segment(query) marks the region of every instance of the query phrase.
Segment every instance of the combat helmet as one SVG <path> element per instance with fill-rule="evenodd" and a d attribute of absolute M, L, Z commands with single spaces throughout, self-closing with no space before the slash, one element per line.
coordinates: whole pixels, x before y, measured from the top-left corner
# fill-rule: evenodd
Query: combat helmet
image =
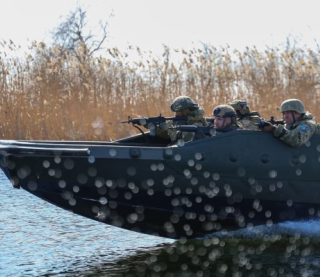
<path fill-rule="evenodd" d="M 245 115 L 251 112 L 250 107 L 248 106 L 246 101 L 240 100 L 235 100 L 230 102 L 229 101 L 228 105 L 232 106 L 236 112 L 239 116 L 244 115 Z"/>
<path fill-rule="evenodd" d="M 301 114 L 303 114 L 307 111 L 305 111 L 303 103 L 298 99 L 287 99 L 289 100 L 285 100 L 281 105 L 281 109 L 280 107 L 281 112 L 290 111 L 294 111 Z"/>
<path fill-rule="evenodd" d="M 213 111 L 213 115 L 216 117 L 226 118 L 229 117 L 236 117 L 236 113 L 234 108 L 232 106 L 228 105 L 220 105 L 216 107 L 215 107 Z"/>
<path fill-rule="evenodd" d="M 174 112 L 178 112 L 182 111 L 187 108 L 191 109 L 189 110 L 194 110 L 198 108 L 198 104 L 195 103 L 190 97 L 186 96 L 180 96 L 176 98 L 175 98 L 172 103 L 171 106 L 171 110 Z"/>

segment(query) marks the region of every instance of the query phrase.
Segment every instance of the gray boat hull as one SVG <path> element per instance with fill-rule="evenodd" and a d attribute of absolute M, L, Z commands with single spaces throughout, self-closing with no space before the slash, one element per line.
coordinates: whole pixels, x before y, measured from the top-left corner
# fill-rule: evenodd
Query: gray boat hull
<path fill-rule="evenodd" d="M 188 238 L 201 237 L 222 230 L 230 230 L 262 224 L 268 225 L 289 220 L 302 220 L 320 215 L 320 157 L 320 136 L 316 134 L 306 146 L 295 148 L 287 145 L 269 134 L 254 131 L 240 130 L 208 138 L 201 139 L 179 146 L 165 146 L 166 142 L 146 140 L 140 135 L 110 143 L 88 142 L 13 141 L 0 141 L 1 167 L 14 186 L 21 187 L 31 193 L 51 203 L 80 215 L 115 226 L 143 233 L 172 238 Z"/>

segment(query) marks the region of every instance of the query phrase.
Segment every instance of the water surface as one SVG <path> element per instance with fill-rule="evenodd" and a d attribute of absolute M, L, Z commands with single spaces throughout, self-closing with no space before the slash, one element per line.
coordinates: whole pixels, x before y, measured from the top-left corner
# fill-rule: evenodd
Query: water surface
<path fill-rule="evenodd" d="M 230 276 L 234 277 L 247 276 L 320 276 L 320 221 L 296 222 L 289 222 L 268 227 L 263 226 L 226 233 L 222 232 L 214 234 L 210 237 L 187 241 L 178 241 L 145 235 L 120 229 L 87 219 L 56 207 L 32 195 L 21 189 L 14 189 L 1 171 L 0 178 L 0 276 L 136 276 L 198 276 Z"/>

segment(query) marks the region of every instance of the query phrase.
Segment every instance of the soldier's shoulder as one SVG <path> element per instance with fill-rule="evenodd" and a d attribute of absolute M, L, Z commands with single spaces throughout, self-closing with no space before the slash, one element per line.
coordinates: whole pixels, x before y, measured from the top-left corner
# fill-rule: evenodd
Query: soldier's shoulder
<path fill-rule="evenodd" d="M 194 113 L 195 117 L 203 117 L 205 113 L 204 109 L 202 107 L 198 107 L 198 108 L 194 110 Z"/>
<path fill-rule="evenodd" d="M 233 130 L 242 129 L 246 129 L 242 126 L 244 125 L 239 122 L 236 123 L 234 123 L 229 126 L 228 129 Z"/>
<path fill-rule="evenodd" d="M 300 123 L 302 124 L 300 125 L 307 124 L 308 124 L 312 126 L 317 126 L 318 124 L 315 118 L 311 117 L 313 118 L 308 118 Z"/>
<path fill-rule="evenodd" d="M 300 131 L 305 132 L 313 132 L 319 129 L 318 125 L 316 121 L 312 119 L 308 119 L 306 120 L 305 120 L 299 123 L 299 125 L 297 127 Z"/>
<path fill-rule="evenodd" d="M 239 123 L 242 125 L 243 129 L 250 130 L 259 130 L 259 128 L 257 124 L 259 124 L 260 120 L 260 118 L 255 116 L 256 117 L 252 117 L 244 118 L 240 119 L 238 122 Z"/>
<path fill-rule="evenodd" d="M 188 121 L 198 121 L 203 119 L 204 117 L 205 112 L 203 108 L 201 107 L 198 108 L 190 112 L 188 116 L 187 115 Z"/>

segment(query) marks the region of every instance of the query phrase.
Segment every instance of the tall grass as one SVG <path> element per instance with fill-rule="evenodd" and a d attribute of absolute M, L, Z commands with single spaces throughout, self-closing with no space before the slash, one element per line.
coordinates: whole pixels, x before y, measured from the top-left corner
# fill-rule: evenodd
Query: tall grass
<path fill-rule="evenodd" d="M 61 49 L 40 43 L 33 42 L 28 52 L 22 56 L 17 54 L 19 49 L 13 42 L 1 41 L 0 46 L 0 114 L 1 118 L 0 135 L 2 139 L 96 140 L 112 140 L 136 133 L 136 129 L 126 124 L 120 124 L 120 120 L 126 119 L 128 115 L 135 117 L 164 115 L 171 116 L 170 103 L 177 96 L 188 95 L 205 108 L 206 116 L 210 116 L 214 107 L 234 99 L 242 99 L 247 100 L 252 110 L 258 110 L 263 117 L 280 116 L 279 107 L 282 101 L 288 98 L 298 98 L 302 100 L 309 111 L 319 118 L 320 112 L 317 108 L 320 92 L 320 66 L 319 52 L 306 49 L 288 48 L 283 50 L 266 48 L 265 52 L 249 47 L 243 52 L 227 48 L 217 48 L 205 44 L 202 49 L 171 49 L 165 45 L 162 56 L 155 55 L 150 52 L 143 52 L 140 48 L 130 46 L 125 53 L 115 48 L 108 49 L 104 55 L 99 57 L 85 56 L 80 60 L 69 54 L 61 55 Z M 79 45 L 79 53 L 85 53 L 85 45 Z"/>

